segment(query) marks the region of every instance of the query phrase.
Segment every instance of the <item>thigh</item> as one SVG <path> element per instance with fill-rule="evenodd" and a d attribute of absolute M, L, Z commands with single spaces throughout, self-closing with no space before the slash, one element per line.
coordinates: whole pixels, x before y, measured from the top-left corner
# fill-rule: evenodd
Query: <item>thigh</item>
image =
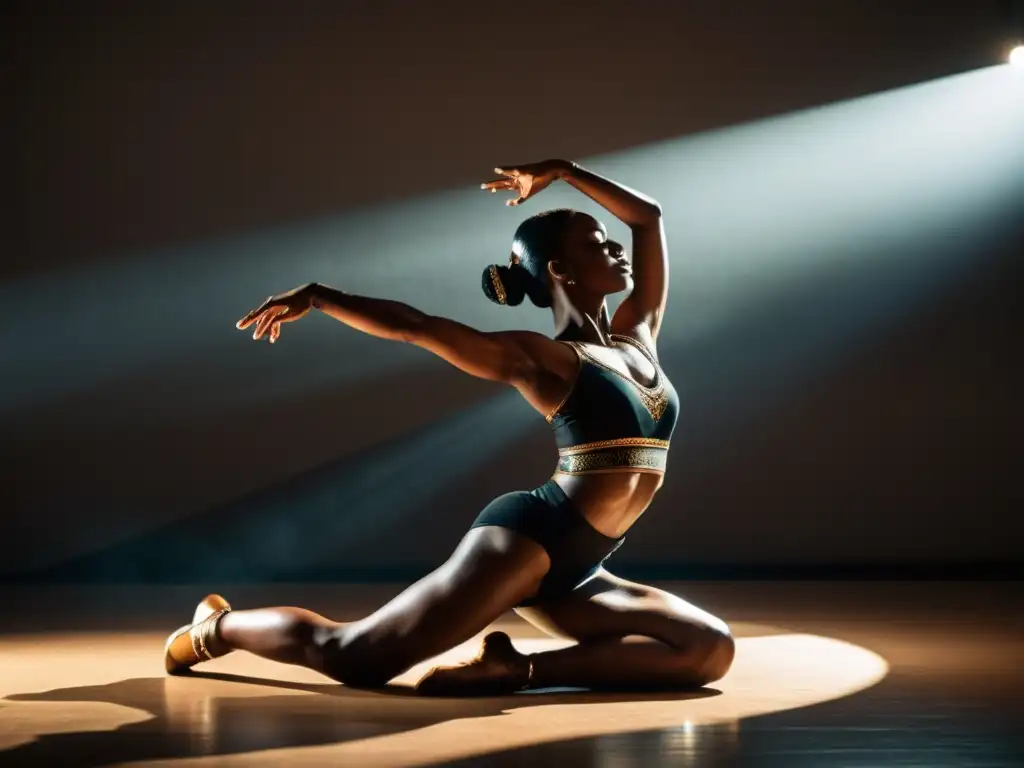
<path fill-rule="evenodd" d="M 345 625 L 336 635 L 342 647 L 337 659 L 348 665 L 366 664 L 380 669 L 392 677 L 418 662 L 442 652 L 472 637 L 518 603 L 535 594 L 551 564 L 546 551 L 533 540 L 510 529 L 496 526 L 483 526 L 470 529 L 449 559 L 440 567 L 415 583 L 365 619 Z"/>
<path fill-rule="evenodd" d="M 729 630 L 724 621 L 678 596 L 661 589 L 620 578 L 601 568 L 594 577 L 562 597 L 515 609 L 520 616 L 551 635 L 573 639 L 579 642 L 598 638 L 642 636 L 658 640 L 676 649 L 688 648 L 697 640 L 729 636 Z"/>

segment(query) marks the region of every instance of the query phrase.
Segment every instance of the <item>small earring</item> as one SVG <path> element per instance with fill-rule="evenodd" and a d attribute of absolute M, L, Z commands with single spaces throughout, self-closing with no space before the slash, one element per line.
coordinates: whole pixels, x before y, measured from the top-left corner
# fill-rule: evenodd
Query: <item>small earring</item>
<path fill-rule="evenodd" d="M 568 285 L 575 285 L 575 280 L 571 279 L 570 278 L 567 282 Z"/>

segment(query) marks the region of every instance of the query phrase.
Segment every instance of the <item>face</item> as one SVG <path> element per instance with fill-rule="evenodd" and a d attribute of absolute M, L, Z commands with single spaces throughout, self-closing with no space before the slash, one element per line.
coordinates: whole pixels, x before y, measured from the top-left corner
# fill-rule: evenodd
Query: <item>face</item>
<path fill-rule="evenodd" d="M 565 236 L 563 254 L 551 263 L 551 269 L 563 274 L 568 274 L 576 283 L 576 287 L 582 287 L 589 293 L 608 295 L 620 292 L 631 287 L 632 283 L 631 261 L 620 243 L 609 240 L 607 230 L 603 224 L 589 215 L 577 214 L 572 219 Z"/>

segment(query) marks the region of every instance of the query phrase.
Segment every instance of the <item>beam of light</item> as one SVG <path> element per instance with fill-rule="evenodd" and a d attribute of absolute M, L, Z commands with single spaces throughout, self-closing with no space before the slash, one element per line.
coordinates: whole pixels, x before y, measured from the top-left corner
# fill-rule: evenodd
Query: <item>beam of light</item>
<path fill-rule="evenodd" d="M 110 264 L 32 275 L 0 285 L 0 296 L 20 322 L 0 328 L 0 347 L 5 375 L 0 381 L 0 414 L 8 416 L 158 372 L 176 382 L 178 395 L 158 417 L 173 420 L 177 414 L 245 407 L 295 393 L 401 368 L 430 354 L 409 345 L 388 344 L 315 314 L 287 328 L 273 350 L 234 328 L 235 320 L 269 295 L 315 279 L 355 293 L 404 301 L 430 313 L 467 316 L 452 310 L 452 296 L 460 296 L 470 320 L 501 328 L 503 317 L 480 291 L 480 273 L 489 261 L 503 260 L 507 244 L 492 250 L 481 244 L 486 232 L 510 240 L 512 222 L 493 201 L 464 190 L 372 210 L 210 241 L 147 251 Z M 154 419 L 144 392 L 135 386 L 118 405 L 122 420 Z M 302 377 L 292 376 L 292 366 L 302 367 Z"/>
<path fill-rule="evenodd" d="M 800 392 L 809 380 L 825 374 L 950 291 L 963 276 L 985 269 L 992 253 L 1019 222 L 1024 185 L 1024 142 L 1019 141 L 1019 127 L 1024 119 L 1024 84 L 1003 66 L 974 72 L 603 158 L 602 168 L 669 203 L 665 217 L 673 267 L 667 320 L 658 343 L 668 375 L 681 381 L 691 408 L 684 411 L 683 465 L 715 454 L 707 448 L 748 424 L 752 415 L 775 408 L 779 398 Z"/>
<path fill-rule="evenodd" d="M 1018 139 L 1024 116 L 1024 85 L 1016 70 L 1002 66 L 581 162 L 657 197 L 664 207 L 672 264 L 669 310 L 659 345 L 665 369 L 679 384 L 685 400 L 678 464 L 688 466 L 777 398 L 795 392 L 925 306 L 982 263 L 1019 210 L 1024 184 L 1024 143 Z M 629 234 L 595 204 L 560 184 L 518 209 L 510 209 L 472 186 L 420 199 L 239 236 L 146 252 L 128 262 L 35 275 L 0 285 L 0 301 L 17 323 L 0 324 L 0 418 L 47 441 L 124 424 L 134 428 L 265 406 L 433 358 L 412 345 L 388 344 L 316 315 L 287 328 L 275 348 L 253 343 L 233 322 L 267 294 L 315 279 L 366 295 L 390 298 L 488 330 L 522 328 L 550 334 L 551 314 L 530 306 L 500 309 L 481 296 L 480 275 L 485 264 L 505 261 L 515 224 L 535 211 L 570 205 L 601 217 L 624 243 Z M 121 504 L 147 508 L 147 515 L 131 522 L 139 531 L 181 512 L 136 490 L 112 502 L 114 490 L 76 489 L 95 508 L 97 532 Z M 173 457 L 154 470 L 149 484 L 181 481 Z M 436 453 L 422 471 L 447 476 L 448 463 Z M 51 488 L 33 489 L 34 510 L 45 513 Z M 436 390 L 410 406 L 429 409 L 445 398 Z M 480 421 L 479 430 L 502 435 L 506 420 Z M 40 416 L 53 410 L 61 416 L 40 429 Z M 167 393 L 154 408 L 153 384 Z M 62 487 L 59 465 L 52 474 L 52 488 Z M 101 391 L 103 407 L 85 407 Z M 352 435 L 352 440 L 372 444 L 372 435 Z M 293 476 L 313 465 L 287 468 Z"/>
<path fill-rule="evenodd" d="M 480 273 L 486 264 L 506 259 L 512 232 L 521 218 L 542 209 L 569 205 L 608 219 L 608 215 L 576 192 L 555 186 L 513 213 L 474 188 L 213 241 L 155 249 L 123 262 L 28 276 L 0 285 L 0 301 L 19 322 L 0 326 L 0 414 L 12 418 L 49 403 L 159 371 L 175 382 L 177 397 L 160 410 L 160 418 L 173 419 L 177 413 L 240 407 L 407 364 L 429 354 L 407 345 L 387 344 L 315 316 L 287 329 L 275 350 L 252 342 L 233 328 L 234 320 L 268 294 L 316 279 L 357 293 L 392 298 L 490 330 L 524 327 L 550 333 L 550 315 L 529 306 L 498 310 L 480 294 Z M 746 301 L 777 286 L 825 271 L 872 268 L 882 260 L 891 261 L 892 276 L 922 268 L 926 272 L 979 245 L 973 240 L 989 226 L 985 218 L 1021 188 L 1023 143 L 1018 140 L 1024 109 L 1021 81 L 996 67 L 904 89 L 584 161 L 656 196 L 664 203 L 674 268 L 670 338 L 707 333 L 741 310 Z M 119 399 L 121 419 L 157 418 L 139 387 Z M 928 253 L 927 244 L 942 243 L 944 253 Z M 202 381 L 187 375 L 202 366 Z M 297 364 L 304 376 L 290 375 Z"/>
<path fill-rule="evenodd" d="M 389 443 L 364 451 L 349 461 L 330 464 L 275 487 L 81 557 L 39 574 L 49 579 L 82 581 L 157 581 L 171 584 L 182 578 L 182 563 L 188 563 L 189 577 L 236 582 L 287 578 L 290 573 L 308 574 L 319 569 L 332 574 L 350 568 L 369 568 L 376 563 L 365 556 L 364 543 L 409 518 L 433 517 L 448 511 L 431 504 L 433 498 L 450 485 L 470 481 L 485 463 L 522 436 L 532 422 L 522 416 L 529 409 L 516 393 L 506 392 Z M 487 424 L 501 424 L 501 430 L 480 428 Z M 557 458 L 552 447 L 552 465 Z"/>

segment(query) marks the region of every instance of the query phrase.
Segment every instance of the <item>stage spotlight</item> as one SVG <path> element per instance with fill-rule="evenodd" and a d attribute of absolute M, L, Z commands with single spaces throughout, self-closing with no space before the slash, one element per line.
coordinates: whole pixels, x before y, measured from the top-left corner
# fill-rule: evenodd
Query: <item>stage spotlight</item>
<path fill-rule="evenodd" d="M 1024 44 L 1018 44 L 1011 49 L 1008 56 L 1008 60 L 1011 65 L 1024 68 Z"/>

